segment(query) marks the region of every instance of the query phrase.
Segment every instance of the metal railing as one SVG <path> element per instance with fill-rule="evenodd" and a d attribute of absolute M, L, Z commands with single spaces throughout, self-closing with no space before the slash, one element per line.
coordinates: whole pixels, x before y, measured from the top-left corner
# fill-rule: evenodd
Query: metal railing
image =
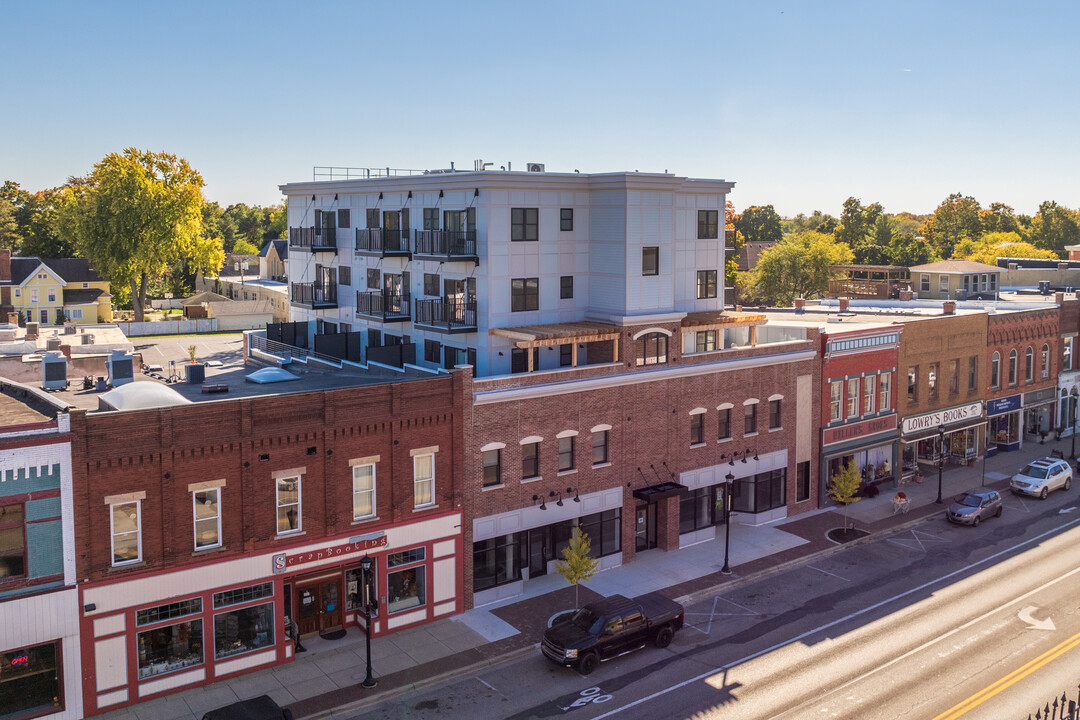
<path fill-rule="evenodd" d="M 304 348 L 291 345 L 267 338 L 256 333 L 250 333 L 248 336 L 251 349 L 259 350 L 280 357 L 294 359 L 301 359 L 314 358 L 341 366 L 340 359 Z"/>
<path fill-rule="evenodd" d="M 1077 696 L 1076 700 L 1069 699 L 1067 692 L 1063 691 L 1059 699 L 1056 695 L 1050 702 L 1045 703 L 1042 708 L 1037 708 L 1034 714 L 1029 713 L 1028 720 L 1080 720 L 1080 685 L 1078 685 Z"/>
<path fill-rule="evenodd" d="M 336 227 L 295 227 L 289 229 L 289 247 L 300 248 L 336 248 Z"/>
<path fill-rule="evenodd" d="M 402 254 L 409 255 L 408 230 L 399 230 L 380 228 L 357 228 L 355 232 L 355 251 L 361 253 Z"/>
<path fill-rule="evenodd" d="M 424 255 L 450 259 L 455 258 L 475 258 L 477 253 L 476 236 L 475 230 L 415 230 L 414 234 L 413 253 L 419 255 Z"/>
<path fill-rule="evenodd" d="M 477 323 L 476 302 L 459 299 L 442 298 L 442 299 L 415 300 L 415 324 L 422 325 L 443 330 L 447 332 L 463 332 L 477 329 Z"/>
<path fill-rule="evenodd" d="M 358 291 L 356 299 L 356 315 L 361 316 L 373 317 L 384 320 L 392 318 L 406 321 L 410 319 L 410 297 L 409 293 L 397 294 L 391 294 L 378 291 L 370 291 L 366 292 Z"/>
<path fill-rule="evenodd" d="M 428 172 L 423 170 L 386 168 L 366 168 L 331 166 L 313 166 L 313 180 L 344 180 L 381 178 L 403 176 L 422 175 Z"/>
<path fill-rule="evenodd" d="M 316 306 L 337 306 L 337 283 L 324 286 L 312 283 L 291 283 L 290 299 L 292 303 Z"/>

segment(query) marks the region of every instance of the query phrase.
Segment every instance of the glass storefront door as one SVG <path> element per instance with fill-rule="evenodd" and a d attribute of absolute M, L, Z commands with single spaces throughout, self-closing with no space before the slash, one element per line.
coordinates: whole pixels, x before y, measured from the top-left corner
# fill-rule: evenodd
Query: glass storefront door
<path fill-rule="evenodd" d="M 529 531 L 529 565 L 529 577 L 534 578 L 547 574 L 547 563 L 550 558 L 550 533 L 547 527 L 533 529 Z"/>
<path fill-rule="evenodd" d="M 636 511 L 635 534 L 635 550 L 639 552 L 657 547 L 656 526 L 656 506 L 654 502 L 647 505 L 639 506 Z"/>

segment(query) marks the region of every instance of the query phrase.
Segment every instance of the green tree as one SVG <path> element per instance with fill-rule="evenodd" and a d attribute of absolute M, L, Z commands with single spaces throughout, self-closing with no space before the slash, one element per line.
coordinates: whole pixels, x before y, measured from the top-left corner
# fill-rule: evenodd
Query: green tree
<path fill-rule="evenodd" d="M 979 212 L 983 233 L 1006 233 L 1011 232 L 1020 235 L 1021 231 L 1020 224 L 1013 208 L 1003 203 L 991 203 L 988 209 Z"/>
<path fill-rule="evenodd" d="M 950 258 L 956 244 L 963 238 L 976 239 L 983 235 L 979 203 L 972 197 L 954 193 L 943 201 L 923 226 L 920 233 L 933 245 L 942 258 Z"/>
<path fill-rule="evenodd" d="M 741 232 L 747 242 L 755 242 L 778 241 L 783 237 L 781 219 L 771 204 L 764 206 L 752 206 L 743 211 L 736 220 L 736 229 Z"/>
<path fill-rule="evenodd" d="M 850 196 L 844 203 L 839 225 L 836 229 L 835 234 L 838 241 L 845 243 L 855 251 L 858 257 L 857 246 L 870 241 L 877 221 L 883 214 L 883 209 L 880 203 L 873 203 L 864 207 L 859 199 Z"/>
<path fill-rule="evenodd" d="M 1039 248 L 1022 240 L 1021 236 L 1015 232 L 993 232 L 985 235 L 978 240 L 962 240 L 954 249 L 953 257 L 957 259 L 964 259 L 996 266 L 998 258 L 1003 257 L 1045 259 L 1055 259 L 1059 257 L 1051 251 Z"/>
<path fill-rule="evenodd" d="M 895 265 L 908 267 L 930 263 L 941 259 L 936 250 L 925 237 L 917 237 L 907 232 L 896 236 L 890 251 L 891 262 Z"/>
<path fill-rule="evenodd" d="M 66 189 L 68 201 L 63 206 L 61 225 L 71 233 L 79 248 L 101 274 L 115 284 L 129 285 L 136 321 L 142 321 L 149 281 L 160 279 L 167 268 L 178 259 L 191 256 L 202 233 L 203 179 L 184 159 L 168 153 L 157 153 L 129 148 L 120 153 L 111 153 L 97 163 L 83 185 Z"/>
<path fill-rule="evenodd" d="M 847 518 L 848 506 L 862 499 L 858 495 L 862 481 L 857 463 L 850 462 L 845 465 L 841 471 L 831 477 L 827 486 L 828 496 L 843 506 L 844 528 L 846 533 L 848 527 Z"/>
<path fill-rule="evenodd" d="M 12 203 L 4 198 L 0 198 L 0 247 L 17 251 L 22 239 L 18 224 L 15 217 L 16 209 Z"/>
<path fill-rule="evenodd" d="M 259 253 L 259 248 L 247 240 L 242 238 L 235 243 L 233 250 L 233 254 L 242 255 L 255 255 Z"/>
<path fill-rule="evenodd" d="M 581 531 L 579 527 L 574 527 L 568 546 L 562 550 L 563 560 L 556 561 L 555 569 L 561 575 L 575 588 L 575 607 L 579 607 L 579 582 L 588 582 L 598 571 L 598 560 L 590 555 L 591 544 L 587 534 Z"/>
<path fill-rule="evenodd" d="M 757 290 L 765 300 L 779 306 L 789 306 L 796 296 L 810 297 L 824 295 L 827 290 L 831 265 L 850 264 L 853 260 L 851 249 L 845 244 L 835 242 L 832 237 L 817 232 L 800 232 L 787 237 L 760 255 L 755 270 Z"/>
<path fill-rule="evenodd" d="M 1030 240 L 1035 246 L 1052 252 L 1059 258 L 1068 257 L 1064 246 L 1080 244 L 1080 227 L 1077 212 L 1063 206 L 1054 201 L 1046 201 L 1040 204 L 1038 212 L 1031 220 L 1030 233 Z"/>

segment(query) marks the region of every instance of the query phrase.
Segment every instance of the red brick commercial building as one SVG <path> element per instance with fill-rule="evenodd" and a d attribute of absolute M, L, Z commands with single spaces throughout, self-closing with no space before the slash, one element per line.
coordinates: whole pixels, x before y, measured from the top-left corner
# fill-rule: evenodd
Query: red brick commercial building
<path fill-rule="evenodd" d="M 1060 359 L 1060 308 L 1055 306 L 1046 309 L 1007 311 L 999 311 L 988 316 L 986 360 L 988 364 L 988 380 L 987 387 L 988 445 L 999 451 L 1018 450 L 1026 440 L 1038 440 L 1041 433 L 1052 434 L 1057 427 L 1058 369 Z"/>
<path fill-rule="evenodd" d="M 552 572 L 575 526 L 588 533 L 602 569 L 632 562 L 639 552 L 669 551 L 714 538 L 728 516 L 724 507 L 730 499 L 734 522 L 763 523 L 818 508 L 817 472 L 813 472 L 818 371 L 816 330 L 764 326 L 765 317 L 731 313 L 701 313 L 668 324 L 619 326 L 613 362 L 586 368 L 474 379 L 473 419 L 466 456 L 466 540 L 465 575 L 473 593 L 468 605 L 481 605 L 522 592 L 529 579 Z M 559 325 L 500 330 L 541 348 L 546 332 L 558 343 Z M 696 337 L 702 333 L 720 333 L 702 346 Z"/>
<path fill-rule="evenodd" d="M 1062 429 L 1064 435 L 1074 435 L 1078 428 L 1078 416 L 1077 409 L 1080 398 L 1080 359 L 1076 358 L 1077 349 L 1077 338 L 1080 331 L 1080 290 L 1073 296 L 1058 294 L 1057 298 L 1060 309 L 1059 329 L 1060 333 L 1059 345 L 1060 349 L 1058 379 L 1058 424 Z"/>
<path fill-rule="evenodd" d="M 194 403 L 152 409 L 73 413 L 77 557 L 85 706 L 88 716 L 171 691 L 290 661 L 294 645 L 284 628 L 296 621 L 301 636 L 361 625 L 362 557 L 373 557 L 378 608 L 371 627 L 375 636 L 430 621 L 462 610 L 461 453 L 469 380 L 460 372 L 444 378 L 334 390 Z M 135 382 L 132 386 L 164 387 L 150 382 Z"/>

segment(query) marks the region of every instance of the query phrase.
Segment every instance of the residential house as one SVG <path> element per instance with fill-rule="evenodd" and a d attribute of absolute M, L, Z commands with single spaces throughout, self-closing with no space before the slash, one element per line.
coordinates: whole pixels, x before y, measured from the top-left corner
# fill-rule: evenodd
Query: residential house
<path fill-rule="evenodd" d="M 12 257 L 10 249 L 0 249 L 0 313 L 19 312 L 24 319 L 46 325 L 67 322 L 78 324 L 96 324 L 112 322 L 112 305 L 108 282 L 100 277 L 84 258 L 44 259 L 33 257 Z"/>

